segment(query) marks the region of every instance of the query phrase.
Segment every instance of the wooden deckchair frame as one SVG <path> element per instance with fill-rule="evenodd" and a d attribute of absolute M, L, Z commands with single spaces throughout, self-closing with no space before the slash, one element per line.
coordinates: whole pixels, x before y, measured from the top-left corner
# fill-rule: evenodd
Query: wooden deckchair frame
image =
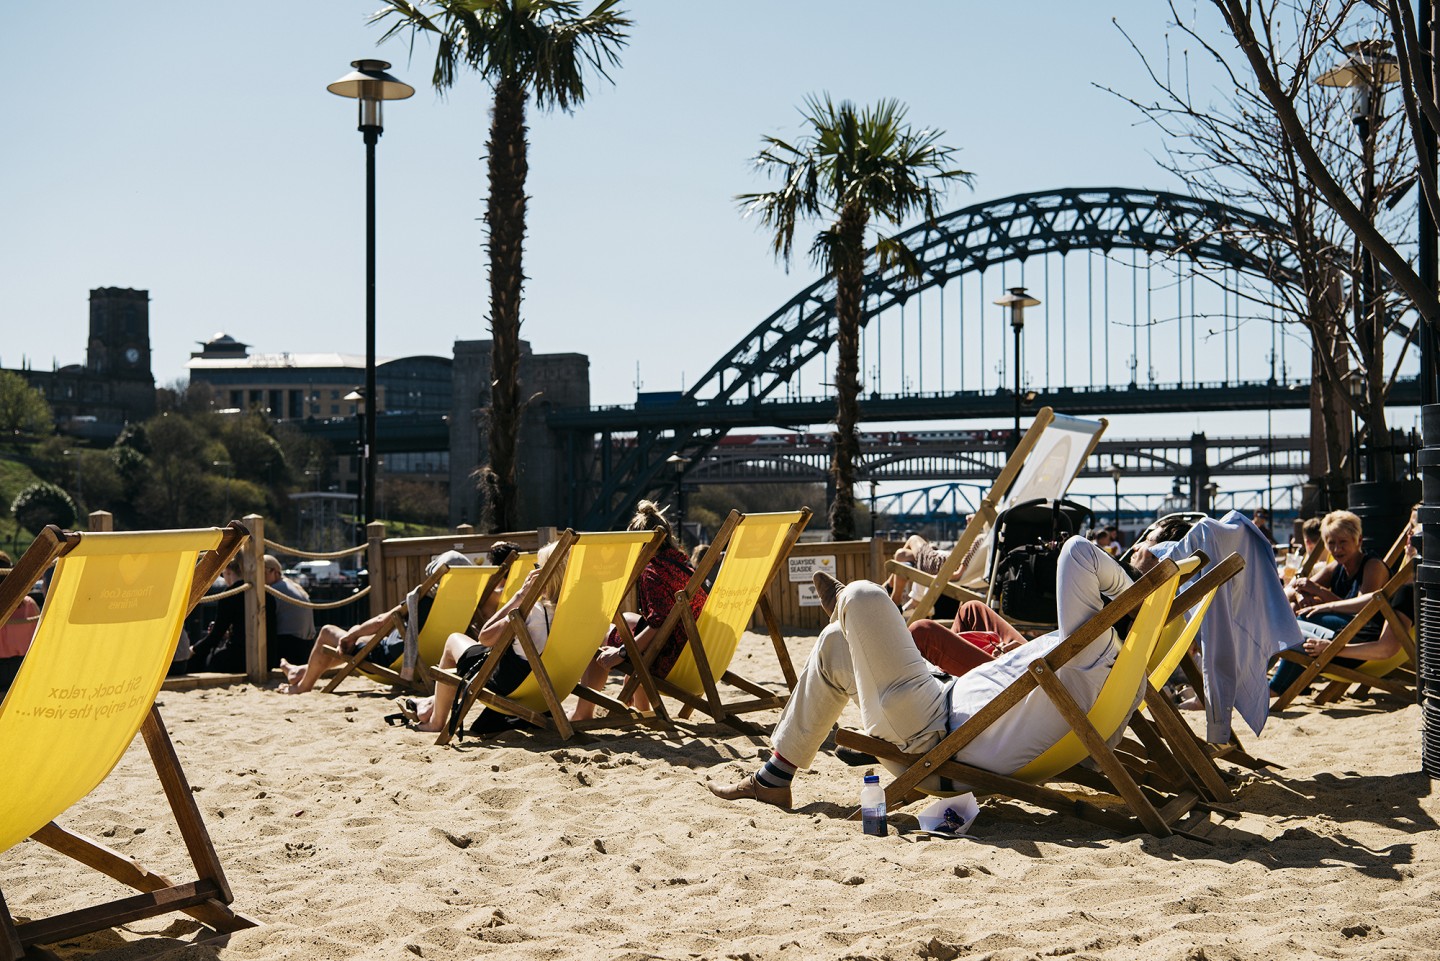
<path fill-rule="evenodd" d="M 450 731 L 463 732 L 464 718 L 476 700 L 558 734 L 567 741 L 580 730 L 658 722 L 668 727 L 670 723 L 652 678 L 645 668 L 628 623 L 618 607 L 610 619 L 651 700 L 653 712 L 645 715 L 579 682 L 567 693 L 557 692 L 524 619 L 539 600 L 546 584 L 557 575 L 573 545 L 586 536 L 567 529 L 561 534 L 551 555 L 534 582 L 523 592 L 517 608 L 508 614 L 505 631 L 491 650 L 498 653 L 505 650 L 512 641 L 521 644 L 548 711 L 540 713 L 519 702 L 484 688 L 503 658 L 496 656 L 487 657 L 478 674 L 465 685 L 465 694 L 451 709 L 457 713 L 435 743 L 448 744 L 452 736 Z M 604 716 L 572 723 L 563 710 L 563 700 L 571 693 L 607 710 Z M 621 595 L 628 594 L 666 534 L 657 529 L 636 557 Z M 459 686 L 465 681 L 456 674 L 431 668 L 431 678 Z M 598 651 L 604 636 L 594 638 L 594 650 Z M 566 599 L 563 593 L 557 602 L 557 611 Z"/>
<path fill-rule="evenodd" d="M 928 588 L 907 618 L 907 624 L 929 617 L 941 595 L 946 594 L 960 601 L 972 600 L 985 601 L 985 596 L 952 582 L 951 578 L 963 569 L 968 557 L 981 535 L 994 529 L 1000 510 L 1000 505 L 1017 479 L 1029 456 L 1045 431 L 1055 419 L 1053 408 L 1045 407 L 1038 411 L 1030 427 L 1012 453 L 938 572 L 932 575 L 892 559 L 886 562 L 886 575 L 897 575 L 924 585 Z M 1083 466 L 1095 449 L 1108 426 L 1108 420 L 1101 418 L 1097 422 L 1102 426 L 1091 437 L 1087 448 L 1079 463 Z"/>
<path fill-rule="evenodd" d="M 1343 679 L 1346 684 L 1356 683 L 1403 695 L 1413 688 L 1401 678 L 1366 674 L 1355 668 L 1331 663 L 1334 658 L 1343 654 L 1343 650 L 1378 614 L 1396 633 L 1411 670 L 1418 664 L 1415 646 L 1409 630 L 1393 607 L 1393 599 L 1396 593 L 1414 578 L 1414 561 L 1407 558 L 1379 590 L 1374 592 L 1348 624 L 1334 636 L 1323 650 L 1312 658 L 1301 650 L 1282 651 L 1280 657 L 1304 668 L 1300 676 L 1271 703 L 1271 713 L 1284 711 L 1321 674 Z"/>
<path fill-rule="evenodd" d="M 1184 721 L 1176 707 L 1163 692 L 1163 686 L 1172 670 L 1167 663 L 1167 653 L 1175 658 L 1169 662 L 1183 668 L 1187 664 L 1199 672 L 1188 649 L 1177 653 L 1173 649 L 1168 652 L 1157 649 L 1148 678 L 1144 703 L 1151 716 L 1147 719 L 1139 710 L 1131 717 L 1130 728 L 1142 746 L 1142 750 L 1130 752 L 1142 769 L 1157 776 L 1166 790 L 1174 791 L 1184 786 L 1177 776 L 1181 776 L 1208 802 L 1219 802 L 1233 799 L 1233 793 L 1215 762 L 1216 757 L 1227 756 L 1240 747 L 1237 741 L 1223 745 L 1211 745 L 1194 732 Z M 1240 555 L 1232 553 L 1192 582 L 1173 602 L 1166 628 L 1184 618 L 1189 610 L 1204 602 L 1244 569 L 1245 563 Z M 1174 640 L 1174 644 L 1189 646 L 1196 632 L 1184 631 Z M 1162 740 L 1167 750 L 1155 750 L 1155 739 Z M 1256 767 L 1269 764 L 1246 756 Z"/>
<path fill-rule="evenodd" d="M 631 676 L 623 687 L 620 699 L 627 702 L 675 630 L 683 626 L 687 646 L 692 654 L 703 689 L 701 697 L 663 678 L 652 678 L 661 693 L 683 703 L 680 719 L 687 719 L 696 709 L 746 734 L 756 733 L 757 729 L 736 717 L 741 714 L 784 708 L 789 694 L 777 694 L 725 667 L 718 679 L 691 608 L 692 600 L 718 565 L 735 531 L 745 521 L 745 514 L 732 510 L 712 541 L 705 555 L 684 588 L 676 593 L 674 606 L 642 655 L 645 671 Z M 797 677 L 784 637 L 767 594 L 811 517 L 810 509 L 801 507 L 799 519 L 793 523 L 772 560 L 759 591 L 756 607 L 764 622 L 788 689 L 793 691 Z M 748 695 L 748 700 L 724 700 L 718 687 L 722 682 Z M 715 584 L 725 576 L 722 565 Z"/>
<path fill-rule="evenodd" d="M 322 693 L 333 693 L 346 678 L 357 671 L 366 676 L 383 680 L 397 687 L 403 687 L 421 691 L 428 690 L 423 669 L 418 669 L 415 677 L 408 679 L 387 665 L 366 662 L 366 657 L 393 631 L 404 631 L 408 617 L 408 596 L 387 613 L 386 619 L 368 640 L 351 654 L 346 654 L 334 645 L 323 645 L 323 649 L 343 662 L 324 688 Z M 482 587 L 479 600 L 470 618 L 468 626 L 474 627 L 481 607 L 493 591 L 500 579 L 504 577 L 514 553 L 492 572 Z M 425 577 L 415 589 L 422 598 L 436 587 L 450 568 L 443 564 Z"/>
<path fill-rule="evenodd" d="M 921 796 L 918 785 L 929 777 L 940 775 L 991 793 L 1006 795 L 1119 830 L 1141 829 L 1158 836 L 1172 835 L 1171 825 L 1189 813 L 1199 801 L 1199 794 L 1190 790 L 1153 800 L 1135 779 L 1061 681 L 1055 672 L 1178 575 L 1180 566 L 1168 559 L 1161 561 L 1044 657 L 1035 659 L 1021 676 L 924 755 L 906 754 L 888 742 L 842 728 L 837 731 L 836 743 L 908 765 L 886 788 L 887 805 L 893 808 Z M 1074 768 L 1052 779 L 1096 782 L 1112 801 L 1117 800 L 1132 813 L 1126 815 L 1083 798 L 953 760 L 955 755 L 1039 687 L 1099 768 L 1098 774 L 1078 774 Z"/>
<path fill-rule="evenodd" d="M 25 956 L 30 946 L 52 943 L 138 920 L 179 911 L 196 918 L 223 938 L 232 932 L 256 926 L 257 922 L 233 911 L 229 906 L 234 897 L 200 811 L 157 707 L 152 704 L 140 731 L 197 876 L 193 881 L 177 882 L 112 849 L 51 822 L 34 833 L 31 838 L 140 892 L 136 895 L 16 925 L 0 893 L 0 961 L 15 961 Z M 0 620 L 7 619 L 48 565 L 77 547 L 85 535 L 49 526 L 43 530 L 0 587 Z M 192 610 L 248 536 L 245 526 L 233 521 L 223 532 L 217 548 L 202 555 L 194 571 L 186 611 Z"/>

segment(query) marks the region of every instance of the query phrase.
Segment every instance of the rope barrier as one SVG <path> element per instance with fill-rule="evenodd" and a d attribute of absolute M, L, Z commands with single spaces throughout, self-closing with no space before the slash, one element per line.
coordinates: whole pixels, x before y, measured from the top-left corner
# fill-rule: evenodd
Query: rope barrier
<path fill-rule="evenodd" d="M 279 591 L 270 585 L 266 585 L 265 589 L 268 594 L 293 605 L 314 610 L 331 610 L 346 606 L 367 596 L 371 593 L 372 587 L 368 585 L 343 599 L 331 602 L 299 601 Z"/>
<path fill-rule="evenodd" d="M 335 552 L 308 552 L 278 543 L 267 537 L 264 541 L 264 545 L 276 553 L 316 560 L 335 560 L 357 555 L 367 550 L 368 544 Z"/>
<path fill-rule="evenodd" d="M 242 582 L 233 587 L 217 593 L 204 595 L 201 599 L 200 603 L 209 603 L 229 598 L 243 593 L 251 589 L 253 585 L 248 582 Z"/>

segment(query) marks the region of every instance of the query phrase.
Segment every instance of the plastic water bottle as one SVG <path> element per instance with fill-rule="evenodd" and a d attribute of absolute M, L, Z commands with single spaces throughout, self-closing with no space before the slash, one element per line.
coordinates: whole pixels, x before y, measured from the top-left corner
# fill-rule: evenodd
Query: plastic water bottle
<path fill-rule="evenodd" d="M 864 778 L 864 783 L 860 796 L 860 803 L 862 812 L 863 830 L 866 835 L 883 836 L 888 835 L 888 824 L 886 818 L 886 795 L 879 783 L 879 775 L 867 774 Z"/>

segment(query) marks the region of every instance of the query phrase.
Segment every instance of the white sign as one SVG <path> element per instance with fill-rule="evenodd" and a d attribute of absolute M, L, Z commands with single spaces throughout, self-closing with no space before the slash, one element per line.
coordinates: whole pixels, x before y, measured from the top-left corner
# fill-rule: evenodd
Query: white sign
<path fill-rule="evenodd" d="M 818 594 L 812 583 L 802 583 L 797 586 L 799 607 L 803 608 L 812 607 L 820 607 L 821 605 Z"/>
<path fill-rule="evenodd" d="M 832 555 L 792 557 L 787 559 L 788 565 L 788 580 L 792 583 L 811 582 L 815 571 L 822 571 L 834 577 L 836 569 L 836 557 Z"/>

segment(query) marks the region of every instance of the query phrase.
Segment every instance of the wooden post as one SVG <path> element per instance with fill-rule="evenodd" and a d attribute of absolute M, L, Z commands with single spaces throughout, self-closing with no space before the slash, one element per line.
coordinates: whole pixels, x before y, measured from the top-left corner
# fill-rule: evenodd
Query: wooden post
<path fill-rule="evenodd" d="M 268 675 L 268 639 L 266 635 L 266 602 L 263 559 L 264 555 L 264 518 L 256 513 L 244 517 L 243 522 L 250 532 L 250 538 L 240 553 L 242 560 L 242 577 L 251 587 L 243 596 L 245 601 L 246 673 L 252 684 L 264 684 Z"/>
<path fill-rule="evenodd" d="M 546 545 L 554 542 L 559 539 L 559 532 L 558 528 L 551 526 L 541 526 L 537 528 L 537 549 Z"/>
<path fill-rule="evenodd" d="M 88 530 L 92 532 L 110 532 L 114 530 L 113 514 L 103 510 L 91 511 L 88 517 Z"/>
<path fill-rule="evenodd" d="M 886 580 L 885 565 L 888 559 L 883 549 L 885 541 L 881 538 L 873 537 L 869 539 L 870 557 L 868 578 L 872 581 L 878 583 L 882 583 Z"/>
<path fill-rule="evenodd" d="M 455 528 L 455 532 L 459 535 L 464 536 L 469 536 L 475 534 L 475 528 L 469 524 L 460 524 Z"/>
<path fill-rule="evenodd" d="M 389 609 L 392 603 L 387 596 L 384 560 L 384 543 L 386 536 L 385 523 L 378 521 L 372 521 L 366 526 L 367 542 L 367 563 L 369 584 L 371 589 L 369 610 L 372 617 L 380 614 Z"/>

